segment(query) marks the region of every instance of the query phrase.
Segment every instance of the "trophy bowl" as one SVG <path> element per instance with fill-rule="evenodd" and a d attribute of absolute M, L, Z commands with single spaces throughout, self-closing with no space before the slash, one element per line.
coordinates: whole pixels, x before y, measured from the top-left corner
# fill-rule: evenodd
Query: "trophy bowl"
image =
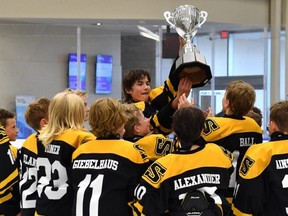
<path fill-rule="evenodd" d="M 193 37 L 195 36 L 199 28 L 206 22 L 208 14 L 206 11 L 199 11 L 195 6 L 189 5 L 181 5 L 175 9 L 173 13 L 168 11 L 164 12 L 164 16 L 166 20 L 176 31 L 185 41 L 185 43 L 179 54 L 179 57 L 176 61 L 176 68 L 173 75 L 178 76 L 179 79 L 186 76 L 192 81 L 192 88 L 203 87 L 212 77 L 210 66 L 206 64 L 206 59 L 200 52 L 192 42 Z"/>

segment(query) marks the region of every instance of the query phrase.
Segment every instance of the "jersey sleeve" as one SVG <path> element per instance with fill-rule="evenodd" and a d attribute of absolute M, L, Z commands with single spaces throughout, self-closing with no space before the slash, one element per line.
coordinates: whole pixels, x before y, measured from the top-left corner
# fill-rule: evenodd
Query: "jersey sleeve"
<path fill-rule="evenodd" d="M 265 176 L 265 168 L 267 167 L 267 163 L 256 162 L 253 152 L 255 148 L 250 148 L 246 153 L 240 167 L 239 174 L 239 178 L 235 187 L 235 191 L 232 203 L 233 211 L 234 215 L 238 216 L 247 215 L 259 215 L 259 213 L 263 211 L 263 204 L 267 198 L 267 192 L 268 188 Z"/>
<path fill-rule="evenodd" d="M 11 145 L 3 127 L 0 127 L 0 156 L 1 160 L 0 173 L 0 214 L 9 215 L 17 214 L 20 211 L 19 206 L 19 192 L 16 187 L 19 179 L 19 174 L 17 160 L 17 148 L 12 146 Z"/>
<path fill-rule="evenodd" d="M 153 127 L 154 128 L 156 133 L 160 133 L 166 135 L 170 134 L 172 131 L 172 117 L 176 110 L 172 108 L 171 102 L 169 102 L 165 105 L 153 115 L 152 115 L 150 119 L 150 123 Z"/>
<path fill-rule="evenodd" d="M 143 179 L 141 179 L 140 183 L 135 190 L 135 200 L 129 203 L 130 207 L 132 208 L 133 214 L 134 216 L 151 215 L 161 215 L 161 209 L 163 209 L 160 198 L 160 193 L 159 189 L 154 187 L 147 182 Z"/>
<path fill-rule="evenodd" d="M 172 108 L 172 102 L 177 95 L 178 88 L 179 82 L 179 78 L 178 74 L 175 73 L 176 65 L 175 67 L 176 63 L 177 58 L 176 58 L 173 63 L 170 70 L 168 78 L 165 80 L 164 85 L 155 88 L 150 91 L 149 96 L 149 101 L 152 107 L 157 111 L 151 118 L 150 122 L 154 129 L 156 129 L 156 133 L 160 133 L 166 135 L 167 135 L 172 132 L 171 127 L 172 121 L 172 117 L 175 111 L 176 110 Z"/>
<path fill-rule="evenodd" d="M 165 137 L 164 135 L 160 134 L 150 134 L 152 135 L 148 135 L 138 140 L 136 143 L 142 147 L 145 151 L 149 160 L 152 161 L 154 161 L 161 157 L 162 157 L 170 153 L 175 150 L 175 145 L 176 145 L 175 141 Z"/>
<path fill-rule="evenodd" d="M 139 102 L 135 103 L 136 106 L 140 109 L 141 109 L 145 117 L 150 119 L 150 124 L 152 128 L 153 126 L 154 133 L 160 133 L 166 135 L 170 134 L 172 131 L 171 129 L 172 117 L 175 111 L 172 107 L 170 102 L 169 103 L 165 105 L 159 110 L 155 109 L 150 103 L 141 101 L 143 102 Z"/>

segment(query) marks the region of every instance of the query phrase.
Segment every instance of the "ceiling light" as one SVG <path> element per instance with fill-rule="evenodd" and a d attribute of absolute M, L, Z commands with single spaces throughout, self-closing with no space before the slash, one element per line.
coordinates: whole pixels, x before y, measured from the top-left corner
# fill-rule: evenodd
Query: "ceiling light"
<path fill-rule="evenodd" d="M 158 41 L 160 41 L 160 39 L 159 35 L 156 34 L 146 28 L 142 26 L 138 26 L 140 25 L 136 26 L 138 27 L 140 34 L 140 35 L 145 37 L 148 38 Z"/>

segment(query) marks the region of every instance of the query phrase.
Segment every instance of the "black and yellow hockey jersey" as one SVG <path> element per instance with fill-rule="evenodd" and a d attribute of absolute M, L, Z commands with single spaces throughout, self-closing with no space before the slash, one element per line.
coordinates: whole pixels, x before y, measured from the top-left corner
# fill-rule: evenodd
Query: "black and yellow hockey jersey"
<path fill-rule="evenodd" d="M 172 117 L 175 111 L 172 107 L 171 103 L 177 95 L 179 80 L 178 74 L 174 73 L 175 69 L 175 65 L 176 59 L 171 67 L 169 75 L 167 79 L 165 80 L 164 85 L 155 88 L 150 91 L 149 96 L 148 102 L 138 102 L 134 104 L 141 109 L 143 113 L 146 118 L 150 118 L 150 123 L 156 133 L 160 133 L 166 135 L 170 134 L 172 131 L 171 127 L 172 121 Z"/>
<path fill-rule="evenodd" d="M 231 177 L 230 186 L 231 189 L 227 195 L 229 197 L 229 201 L 232 201 L 233 189 L 235 185 L 236 179 L 238 178 L 238 174 L 239 166 L 247 149 L 253 144 L 262 143 L 263 140 L 262 135 L 262 130 L 258 124 L 256 123 L 254 119 L 247 117 L 241 117 L 229 116 L 225 115 L 224 117 L 212 117 L 207 119 L 205 123 L 205 127 L 203 136 L 202 136 L 205 142 L 215 143 L 223 147 L 228 150 L 234 154 L 234 159 L 233 164 L 235 168 L 234 172 Z"/>
<path fill-rule="evenodd" d="M 128 201 L 133 200 L 133 192 L 138 183 L 142 175 L 148 166 L 148 159 L 143 149 L 136 144 L 128 141 L 116 139 L 97 139 L 94 141 L 88 142 L 80 146 L 73 154 L 73 160 L 71 174 L 71 180 L 75 191 L 73 207 L 73 215 L 77 216 L 100 215 L 104 216 L 119 215 L 127 216 L 132 214 L 131 210 L 128 205 Z"/>
<path fill-rule="evenodd" d="M 272 134 L 270 142 L 251 146 L 246 153 L 240 167 L 239 176 L 235 190 L 233 201 L 233 211 L 234 215 L 239 216 L 259 215 L 260 216 L 280 216 L 287 215 L 288 211 L 288 136 L 277 132 Z"/>
<path fill-rule="evenodd" d="M 143 137 L 144 136 L 136 136 L 126 139 L 132 142 L 134 142 L 144 149 L 146 153 L 148 158 L 150 161 L 154 161 L 161 157 L 162 157 L 174 151 L 175 151 L 177 143 L 175 140 L 172 140 L 168 138 L 161 134 L 150 134 Z"/>
<path fill-rule="evenodd" d="M 37 189 L 37 161 L 38 149 L 40 148 L 44 149 L 44 147 L 38 140 L 38 134 L 34 133 L 27 138 L 24 142 L 21 149 L 21 158 L 20 156 L 21 164 L 21 169 L 22 173 L 19 186 L 20 187 L 21 207 L 21 216 L 34 216 L 35 211 L 36 207 Z"/>
<path fill-rule="evenodd" d="M 150 124 L 155 132 L 156 133 L 160 133 L 166 135 L 170 134 L 172 131 L 171 127 L 172 121 L 172 117 L 175 111 L 172 107 L 170 102 L 169 102 L 162 107 L 162 108 L 158 110 L 153 107 L 150 103 L 142 101 L 143 102 L 139 102 L 135 103 L 136 106 L 141 109 L 143 113 L 146 118 L 150 118 Z"/>
<path fill-rule="evenodd" d="M 8 136 L 6 135 L 4 127 L 0 126 L 0 156 L 1 160 L 0 171 L 0 215 L 10 216 L 14 216 L 20 212 L 20 205 L 18 185 L 19 177 L 19 164 L 17 160 L 18 149 L 10 144 Z"/>
<path fill-rule="evenodd" d="M 155 161 L 147 170 L 142 177 L 140 184 L 137 187 L 134 194 L 137 201 L 131 204 L 134 215 L 160 215 L 166 212 L 172 213 L 176 215 L 177 212 L 183 212 L 181 204 L 188 193 L 198 191 L 207 195 L 207 200 L 210 200 L 210 207 L 215 207 L 218 212 L 224 211 L 224 215 L 230 211 L 230 206 L 225 197 L 222 196 L 220 191 L 228 190 L 230 175 L 233 171 L 232 161 L 233 157 L 230 152 L 214 144 L 207 144 L 194 150 L 182 152 L 173 152 Z M 219 210 L 216 206 L 220 206 Z"/>
<path fill-rule="evenodd" d="M 38 215 L 71 215 L 73 196 L 73 190 L 68 178 L 69 170 L 71 166 L 72 154 L 77 147 L 82 144 L 96 138 L 93 134 L 86 131 L 76 130 L 68 130 L 55 136 L 54 139 L 46 148 L 38 149 L 37 168 L 38 181 L 37 186 L 37 190 L 38 196 L 36 202 L 36 210 Z"/>

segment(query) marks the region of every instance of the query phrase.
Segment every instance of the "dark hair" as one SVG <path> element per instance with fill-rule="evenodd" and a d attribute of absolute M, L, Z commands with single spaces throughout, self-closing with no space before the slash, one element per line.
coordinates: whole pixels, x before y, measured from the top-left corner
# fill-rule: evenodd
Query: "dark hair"
<path fill-rule="evenodd" d="M 133 100 L 130 94 L 127 93 L 127 91 L 131 90 L 133 86 L 137 81 L 141 80 L 146 77 L 148 77 L 147 78 L 149 82 L 151 81 L 151 77 L 148 71 L 141 69 L 133 69 L 129 71 L 128 72 L 124 77 L 122 83 L 122 87 L 124 95 L 124 101 L 127 103 L 132 103 L 133 101 Z"/>
<path fill-rule="evenodd" d="M 184 107 L 179 109 L 174 113 L 173 118 L 173 124 L 172 122 L 173 129 L 177 137 L 181 144 L 181 148 L 186 149 L 190 149 L 192 145 L 196 140 L 200 138 L 201 134 L 202 131 L 204 127 L 205 117 L 203 111 L 198 108 L 194 107 Z"/>
<path fill-rule="evenodd" d="M 10 119 L 15 118 L 15 114 L 9 111 L 10 110 L 2 109 L 1 107 L 0 112 L 0 125 L 3 125 L 1 126 L 6 127 L 7 121 L 7 119 Z"/>
<path fill-rule="evenodd" d="M 245 115 L 255 120 L 260 127 L 262 126 L 262 113 L 260 109 L 256 107 L 254 107 Z"/>
<path fill-rule="evenodd" d="M 261 110 L 257 107 L 253 106 L 255 107 L 252 107 L 252 111 L 260 115 L 261 119 L 263 117 L 262 114 Z"/>

